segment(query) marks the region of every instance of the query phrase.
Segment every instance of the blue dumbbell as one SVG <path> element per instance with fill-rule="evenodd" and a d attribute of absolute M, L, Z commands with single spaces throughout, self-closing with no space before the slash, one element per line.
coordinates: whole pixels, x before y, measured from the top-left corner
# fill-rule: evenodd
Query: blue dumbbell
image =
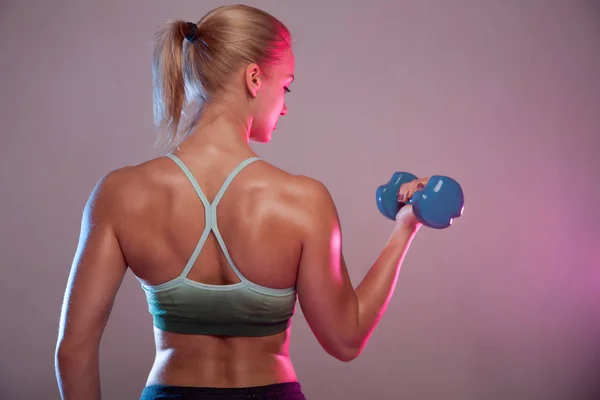
<path fill-rule="evenodd" d="M 464 195 L 460 184 L 452 178 L 437 175 L 431 176 L 426 186 L 422 189 L 416 191 L 408 202 L 399 202 L 397 197 L 400 185 L 418 179 L 415 175 L 404 172 L 395 172 L 389 182 L 378 187 L 376 193 L 376 201 L 380 212 L 389 219 L 394 220 L 400 209 L 407 204 L 411 204 L 416 218 L 424 225 L 436 229 L 448 228 L 452 223 L 453 219 L 461 216 L 464 209 Z"/>

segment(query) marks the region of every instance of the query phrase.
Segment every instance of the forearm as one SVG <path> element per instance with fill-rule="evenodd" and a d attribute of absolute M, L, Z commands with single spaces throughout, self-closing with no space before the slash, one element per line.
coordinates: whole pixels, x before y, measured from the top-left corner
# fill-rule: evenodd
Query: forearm
<path fill-rule="evenodd" d="M 395 288 L 402 263 L 413 240 L 419 228 L 402 226 L 397 224 L 384 249 L 362 281 L 355 290 L 358 303 L 358 320 L 357 335 L 355 339 L 355 344 L 358 352 L 364 347 L 386 310 Z"/>
<path fill-rule="evenodd" d="M 62 400 L 100 400 L 99 360 L 98 349 L 91 351 L 57 350 L 55 359 L 56 377 Z"/>

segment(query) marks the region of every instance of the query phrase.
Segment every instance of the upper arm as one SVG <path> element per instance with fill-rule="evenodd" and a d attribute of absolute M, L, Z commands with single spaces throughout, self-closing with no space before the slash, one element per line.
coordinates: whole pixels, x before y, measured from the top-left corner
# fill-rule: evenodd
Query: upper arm
<path fill-rule="evenodd" d="M 115 298 L 127 269 L 127 265 L 120 248 L 114 229 L 115 212 L 118 202 L 115 198 L 118 193 L 118 180 L 114 172 L 104 177 L 95 187 L 85 206 L 83 213 L 79 240 L 71 268 L 64 296 L 60 319 L 58 344 L 60 349 L 91 347 L 98 346 Z"/>
<path fill-rule="evenodd" d="M 344 361 L 354 358 L 354 340 L 358 325 L 358 304 L 355 292 L 350 280 L 342 251 L 342 236 L 338 213 L 330 193 L 322 183 L 313 180 L 307 190 L 305 203 L 307 215 L 297 282 L 299 302 L 308 324 L 323 348 L 331 355 Z"/>

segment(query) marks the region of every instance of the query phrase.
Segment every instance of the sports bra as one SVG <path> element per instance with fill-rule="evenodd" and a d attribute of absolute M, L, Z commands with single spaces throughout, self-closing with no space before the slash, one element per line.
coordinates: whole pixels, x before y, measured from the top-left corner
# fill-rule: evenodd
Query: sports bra
<path fill-rule="evenodd" d="M 242 169 L 260 158 L 254 157 L 244 160 L 229 174 L 212 203 L 208 201 L 202 190 L 190 171 L 178 157 L 172 154 L 166 155 L 181 168 L 193 186 L 204 206 L 206 226 L 193 253 L 179 276 L 167 282 L 157 285 L 140 284 L 145 291 L 149 311 L 153 318 L 153 325 L 164 331 L 185 334 L 200 334 L 224 336 L 265 336 L 275 334 L 286 330 L 294 313 L 296 301 L 296 288 L 277 289 L 261 286 L 246 279 L 233 262 L 218 228 L 216 214 L 218 203 L 231 182 Z M 214 285 L 197 282 L 186 278 L 212 230 L 230 266 L 241 282 L 225 285 Z"/>

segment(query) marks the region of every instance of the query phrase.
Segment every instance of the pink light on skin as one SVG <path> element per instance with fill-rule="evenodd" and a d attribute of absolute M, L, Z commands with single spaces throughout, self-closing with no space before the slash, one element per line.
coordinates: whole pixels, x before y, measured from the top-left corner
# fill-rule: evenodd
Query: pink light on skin
<path fill-rule="evenodd" d="M 285 100 L 285 95 L 290 92 L 290 86 L 294 79 L 294 72 L 295 62 L 293 52 L 291 48 L 286 48 L 277 57 L 280 61 L 276 64 L 267 66 L 265 78 L 263 82 L 263 86 L 260 90 L 260 101 L 261 115 L 257 115 L 255 121 L 257 130 L 255 140 L 261 142 L 270 142 L 272 131 L 276 130 L 278 121 L 281 116 L 287 115 L 288 109 Z"/>
<path fill-rule="evenodd" d="M 330 265 L 335 266 L 340 265 L 341 261 L 340 257 L 341 251 L 341 231 L 339 227 L 335 231 L 331 236 L 330 243 L 330 258 L 331 260 Z M 342 282 L 341 269 L 337 268 L 335 277 L 338 282 Z"/>

